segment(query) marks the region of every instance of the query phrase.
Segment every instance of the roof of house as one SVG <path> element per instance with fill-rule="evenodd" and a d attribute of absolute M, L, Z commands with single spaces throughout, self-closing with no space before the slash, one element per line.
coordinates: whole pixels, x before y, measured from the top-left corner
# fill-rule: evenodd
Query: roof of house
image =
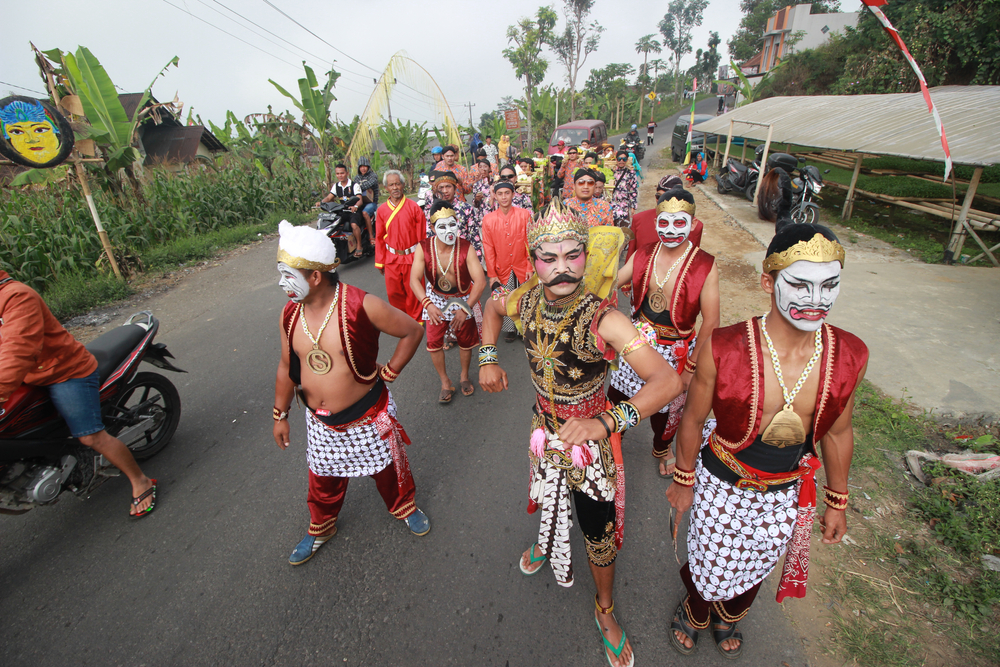
<path fill-rule="evenodd" d="M 185 161 L 192 160 L 197 152 L 199 142 L 212 152 L 228 150 L 208 129 L 200 125 L 186 126 L 169 111 L 161 108 L 158 124 L 152 117 L 143 120 L 143 131 L 142 138 L 143 146 L 147 154 L 146 163 Z M 119 97 L 129 119 L 134 118 L 143 95 L 142 93 L 121 93 Z M 146 104 L 156 104 L 157 100 L 151 95 Z"/>
<path fill-rule="evenodd" d="M 772 141 L 833 150 L 852 151 L 944 162 L 945 158 L 936 126 L 921 93 L 897 94 L 775 97 L 756 102 L 696 125 L 693 130 L 728 135 L 731 120 L 770 124 L 773 128 Z M 983 110 L 1000 108 L 1000 86 L 948 86 L 933 88 L 930 92 L 944 126 L 952 158 L 956 164 L 986 166 L 1000 163 L 1000 116 Z M 734 135 L 763 141 L 767 138 L 768 127 L 735 122 Z"/>

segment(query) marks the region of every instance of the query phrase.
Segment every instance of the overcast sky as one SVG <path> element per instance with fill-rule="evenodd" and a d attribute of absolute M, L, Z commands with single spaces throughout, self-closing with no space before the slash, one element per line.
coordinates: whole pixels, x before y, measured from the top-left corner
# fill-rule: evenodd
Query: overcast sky
<path fill-rule="evenodd" d="M 176 92 L 187 107 L 221 125 L 228 109 L 240 116 L 265 110 L 269 103 L 276 111 L 293 107 L 268 81 L 269 77 L 295 93 L 304 58 L 321 78 L 331 63 L 343 74 L 338 83 L 333 111 L 343 120 L 362 112 L 377 79 L 392 55 L 401 49 L 430 73 L 443 92 L 458 122 L 469 123 L 468 102 L 476 125 L 482 113 L 495 108 L 503 96 L 522 96 L 524 88 L 503 56 L 506 27 L 539 8 L 539 0 L 476 1 L 458 0 L 335 2 L 315 0 L 269 0 L 303 26 L 298 25 L 262 0 L 98 0 L 51 0 L 45 3 L 47 20 L 18 23 L 17 30 L 9 30 L 0 53 L 0 94 L 35 94 L 45 91 L 30 51 L 29 40 L 43 50 L 88 47 L 102 63 L 117 86 L 128 92 L 140 92 L 171 57 L 179 56 L 179 66 L 157 81 L 152 92 L 161 101 L 169 101 Z M 668 4 L 665 0 L 596 0 L 592 17 L 605 28 L 598 50 L 590 55 L 576 85 L 581 89 L 590 70 L 614 62 L 642 63 L 633 46 L 642 35 L 655 33 Z M 724 46 L 740 22 L 739 0 L 711 0 L 702 25 L 694 29 L 694 49 L 706 47 L 709 31 L 720 32 L 724 62 L 729 58 Z M 426 96 L 401 86 L 390 102 L 394 118 L 436 122 Z M 543 84 L 566 85 L 564 71 L 549 53 L 550 66 Z M 846 0 L 842 11 L 855 11 L 856 0 Z M 682 62 L 685 69 L 694 63 L 693 53 Z M 550 3 L 561 13 L 561 0 Z"/>

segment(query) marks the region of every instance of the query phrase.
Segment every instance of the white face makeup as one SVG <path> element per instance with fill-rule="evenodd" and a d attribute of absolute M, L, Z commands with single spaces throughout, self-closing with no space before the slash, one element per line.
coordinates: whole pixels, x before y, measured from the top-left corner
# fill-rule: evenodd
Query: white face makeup
<path fill-rule="evenodd" d="M 280 275 L 279 286 L 289 297 L 293 302 L 298 303 L 302 301 L 308 294 L 310 290 L 306 277 L 300 270 L 290 267 L 287 264 L 279 262 L 277 266 Z"/>
<path fill-rule="evenodd" d="M 839 294 L 841 269 L 840 263 L 836 261 L 821 263 L 799 260 L 779 272 L 775 280 L 775 299 L 779 312 L 796 328 L 803 331 L 814 332 L 820 328 Z"/>
<path fill-rule="evenodd" d="M 656 231 L 662 243 L 669 248 L 677 247 L 687 240 L 692 228 L 692 216 L 685 212 L 670 213 L 664 212 L 658 215 L 656 221 Z"/>
<path fill-rule="evenodd" d="M 458 223 L 455 217 L 438 218 L 434 224 L 434 231 L 438 240 L 445 244 L 450 246 L 455 244 L 458 238 Z"/>

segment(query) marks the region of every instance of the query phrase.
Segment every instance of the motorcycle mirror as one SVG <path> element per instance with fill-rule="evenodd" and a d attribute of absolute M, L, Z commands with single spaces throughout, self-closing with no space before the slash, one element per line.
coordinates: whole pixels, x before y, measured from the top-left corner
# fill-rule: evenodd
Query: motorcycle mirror
<path fill-rule="evenodd" d="M 824 170 L 825 175 L 826 174 L 830 173 L 830 169 L 825 169 L 827 170 Z"/>
<path fill-rule="evenodd" d="M 804 157 L 799 156 L 797 159 L 799 163 L 805 163 L 805 161 L 806 161 Z"/>

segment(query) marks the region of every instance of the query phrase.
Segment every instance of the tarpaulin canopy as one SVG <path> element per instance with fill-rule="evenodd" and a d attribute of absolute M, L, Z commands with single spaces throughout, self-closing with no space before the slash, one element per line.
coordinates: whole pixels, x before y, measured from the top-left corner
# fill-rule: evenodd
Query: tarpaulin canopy
<path fill-rule="evenodd" d="M 732 120 L 768 124 L 773 128 L 772 141 L 825 149 L 888 155 L 943 162 L 945 157 L 937 131 L 921 93 L 898 94 L 774 97 L 750 104 L 695 126 L 693 130 L 726 136 Z M 1000 163 L 1000 86 L 944 86 L 930 89 L 931 95 L 942 119 L 954 163 L 977 166 L 987 166 Z M 733 129 L 734 135 L 764 141 L 769 128 L 737 122 Z"/>

